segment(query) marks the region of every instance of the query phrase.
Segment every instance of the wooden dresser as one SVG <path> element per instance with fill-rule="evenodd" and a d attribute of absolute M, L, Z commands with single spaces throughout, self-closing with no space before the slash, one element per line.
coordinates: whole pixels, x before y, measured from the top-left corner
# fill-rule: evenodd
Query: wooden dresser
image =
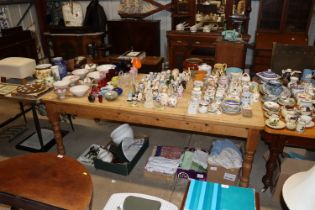
<path fill-rule="evenodd" d="M 186 58 L 193 57 L 200 58 L 206 63 L 212 65 L 217 62 L 227 63 L 229 66 L 233 66 L 242 68 L 245 66 L 246 44 L 249 39 L 248 35 L 242 36 L 246 43 L 224 41 L 222 37 L 220 32 L 199 32 L 193 33 L 189 31 L 167 31 L 168 47 L 168 52 L 169 68 L 178 68 L 181 70 L 183 66 L 183 62 Z"/>
<path fill-rule="evenodd" d="M 279 1 L 269 0 L 260 0 L 259 16 L 258 18 L 254 56 L 252 71 L 256 72 L 263 71 L 270 68 L 273 42 L 284 43 L 282 44 L 304 45 L 304 46 L 308 45 L 308 31 L 311 20 L 315 0 L 306 0 L 302 1 L 298 0 L 283 0 Z"/>
<path fill-rule="evenodd" d="M 187 58 L 192 57 L 197 57 L 203 59 L 204 62 L 211 64 L 213 64 L 215 59 L 215 52 L 216 42 L 222 40 L 221 34 L 213 32 L 209 33 L 200 32 L 192 33 L 189 31 L 167 31 L 168 46 L 168 50 L 169 68 L 177 68 L 182 69 L 183 65 L 183 61 Z"/>

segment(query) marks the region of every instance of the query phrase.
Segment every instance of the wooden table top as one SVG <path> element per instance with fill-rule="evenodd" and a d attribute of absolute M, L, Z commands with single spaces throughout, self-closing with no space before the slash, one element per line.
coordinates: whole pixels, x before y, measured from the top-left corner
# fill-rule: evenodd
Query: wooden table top
<path fill-rule="evenodd" d="M 59 100 L 54 92 L 49 93 L 43 96 L 42 99 L 45 104 L 47 102 L 55 104 L 63 104 L 76 106 L 76 108 L 83 107 L 90 107 L 92 112 L 95 109 L 103 109 L 108 111 L 106 112 L 115 111 L 119 111 L 120 115 L 136 114 L 140 116 L 151 116 L 153 120 L 160 117 L 168 118 L 171 120 L 176 120 L 177 124 L 172 127 L 176 128 L 177 125 L 180 130 L 180 122 L 202 123 L 212 125 L 220 125 L 238 128 L 263 130 L 264 126 L 264 119 L 261 104 L 259 101 L 253 105 L 253 116 L 249 118 L 241 116 L 242 114 L 233 115 L 223 114 L 216 114 L 208 113 L 202 114 L 200 113 L 193 115 L 188 114 L 187 112 L 189 101 L 191 97 L 192 81 L 190 81 L 188 86 L 184 93 L 183 97 L 179 99 L 176 109 L 172 107 L 145 108 L 142 102 L 134 105 L 126 101 L 128 93 L 125 89 L 122 95 L 117 100 L 109 102 L 105 100 L 101 104 L 97 100 L 93 103 L 89 102 L 87 96 L 79 98 L 70 96 L 62 100 Z M 235 133 L 235 136 L 243 137 L 247 137 L 247 134 L 239 134 Z M 225 130 L 221 130 L 222 134 L 224 134 Z M 199 131 L 197 127 L 195 131 Z"/>
<path fill-rule="evenodd" d="M 10 193 L 16 196 L 19 196 L 66 209 L 87 209 L 90 203 L 92 196 L 92 181 L 90 176 L 84 166 L 74 159 L 64 156 L 61 158 L 54 153 L 33 153 L 31 154 L 23 155 L 0 161 L 0 192 Z"/>
<path fill-rule="evenodd" d="M 298 132 L 294 130 L 289 130 L 285 128 L 283 129 L 273 129 L 267 126 L 265 126 L 264 131 L 270 134 L 279 135 L 292 136 L 304 138 L 311 138 L 315 139 L 315 127 L 309 128 L 305 128 L 304 132 Z"/>

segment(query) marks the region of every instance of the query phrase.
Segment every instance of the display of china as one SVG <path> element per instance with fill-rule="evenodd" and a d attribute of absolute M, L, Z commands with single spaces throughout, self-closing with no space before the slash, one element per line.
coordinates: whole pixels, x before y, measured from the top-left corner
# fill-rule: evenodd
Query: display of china
<path fill-rule="evenodd" d="M 58 68 L 60 79 L 61 79 L 67 75 L 67 67 L 65 62 L 62 57 L 56 57 L 52 59 L 53 63 L 58 66 Z"/>
<path fill-rule="evenodd" d="M 283 91 L 283 87 L 280 81 L 278 80 L 271 80 L 267 82 L 265 86 L 267 94 L 279 96 L 282 92 Z"/>
<path fill-rule="evenodd" d="M 53 65 L 49 64 L 40 64 L 35 67 L 35 78 L 41 80 L 45 80 L 45 78 L 51 76 L 51 66 Z"/>
<path fill-rule="evenodd" d="M 208 107 L 209 103 L 208 101 L 203 100 L 201 101 L 200 102 L 198 112 L 201 113 L 206 113 L 208 111 Z"/>
<path fill-rule="evenodd" d="M 61 81 L 57 81 L 53 83 L 54 91 L 58 97 L 60 99 L 64 99 L 66 95 L 67 90 L 70 82 L 67 80 L 59 80 Z"/>
<path fill-rule="evenodd" d="M 276 80 L 280 78 L 280 75 L 277 74 L 271 71 L 273 70 L 269 69 L 266 71 L 264 71 L 256 73 L 257 76 L 261 79 L 265 81 L 274 80 Z"/>

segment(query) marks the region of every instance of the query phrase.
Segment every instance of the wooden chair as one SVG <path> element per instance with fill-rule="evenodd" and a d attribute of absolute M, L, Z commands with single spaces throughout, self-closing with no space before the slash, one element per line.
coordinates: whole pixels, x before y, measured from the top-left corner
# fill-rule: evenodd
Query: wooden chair
<path fill-rule="evenodd" d="M 295 70 L 299 70 L 303 71 L 303 69 L 315 69 L 315 47 L 313 46 L 307 46 L 297 45 L 285 44 L 274 42 L 273 45 L 271 60 L 271 69 L 275 72 L 279 74 L 281 74 L 281 70 L 289 68 Z"/>
<path fill-rule="evenodd" d="M 0 203 L 2 203 L 10 206 L 14 209 L 37 210 L 53 210 L 70 209 L 85 210 L 90 207 L 92 196 L 92 183 L 90 175 L 86 171 L 85 167 L 76 160 L 66 156 L 58 156 L 54 153 L 33 153 L 31 154 L 19 156 L 0 161 Z"/>

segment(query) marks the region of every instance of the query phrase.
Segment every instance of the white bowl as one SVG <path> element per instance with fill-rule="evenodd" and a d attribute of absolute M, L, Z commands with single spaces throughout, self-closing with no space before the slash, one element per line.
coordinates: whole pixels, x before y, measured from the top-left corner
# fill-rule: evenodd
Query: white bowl
<path fill-rule="evenodd" d="M 71 74 L 79 76 L 81 78 L 79 79 L 84 79 L 84 78 L 89 71 L 86 69 L 77 69 L 71 72 L 73 73 Z"/>
<path fill-rule="evenodd" d="M 117 145 L 118 145 L 126 138 L 134 138 L 134 135 L 133 130 L 129 124 L 126 123 L 121 125 L 111 132 L 110 137 L 111 137 L 113 142 Z"/>
<path fill-rule="evenodd" d="M 64 79 L 61 80 L 68 80 L 70 84 L 70 85 L 74 85 L 76 82 L 77 84 L 77 82 L 80 78 L 80 76 L 76 75 L 68 75 L 62 78 Z"/>
<path fill-rule="evenodd" d="M 96 71 L 92 72 L 91 72 L 87 74 L 87 78 L 88 77 L 96 81 L 99 81 L 100 79 L 100 72 Z"/>
<path fill-rule="evenodd" d="M 89 86 L 85 85 L 75 85 L 77 86 L 73 86 L 70 88 L 70 92 L 74 95 L 78 97 L 81 97 L 85 95 L 89 89 Z"/>
<path fill-rule="evenodd" d="M 96 66 L 98 65 L 92 63 L 90 64 L 85 64 L 84 69 L 86 69 L 90 72 L 95 71 L 96 70 Z"/>
<path fill-rule="evenodd" d="M 69 86 L 70 82 L 69 80 L 59 80 L 61 81 L 57 81 L 53 83 L 54 88 L 56 89 L 63 88 L 67 88 Z"/>
<path fill-rule="evenodd" d="M 102 64 L 104 65 L 97 66 L 96 69 L 98 71 L 102 71 L 106 73 L 111 69 L 115 69 L 116 67 L 116 65 L 112 64 Z"/>

